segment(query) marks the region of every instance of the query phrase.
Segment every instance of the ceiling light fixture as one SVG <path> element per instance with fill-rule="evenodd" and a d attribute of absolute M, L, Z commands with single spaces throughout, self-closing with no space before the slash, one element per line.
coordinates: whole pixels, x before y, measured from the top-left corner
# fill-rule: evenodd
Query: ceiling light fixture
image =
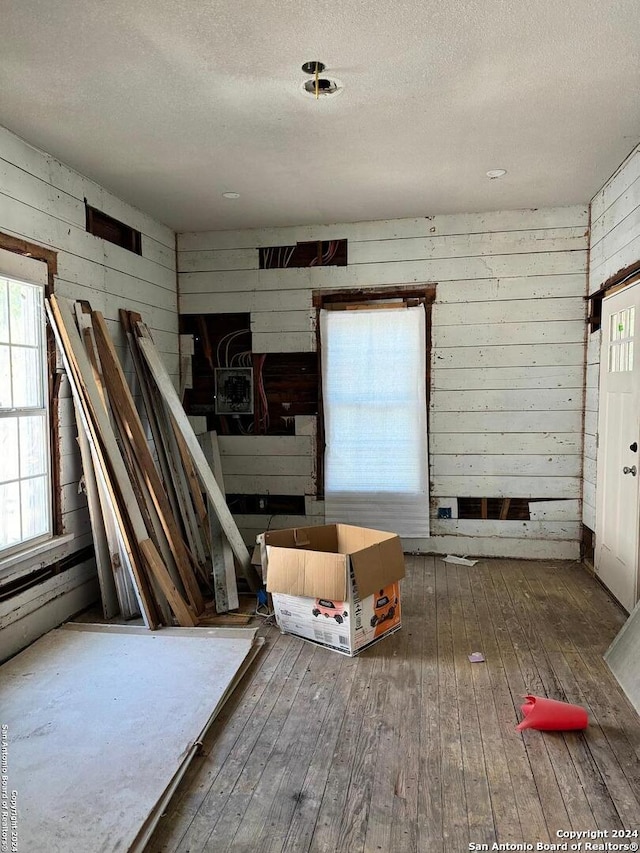
<path fill-rule="evenodd" d="M 320 77 L 321 72 L 325 71 L 326 65 L 319 61 L 307 61 L 302 66 L 302 71 L 307 74 L 312 75 L 312 79 L 305 82 L 302 88 L 304 93 L 313 97 L 317 100 L 324 96 L 339 94 L 343 88 L 339 80 Z"/>
<path fill-rule="evenodd" d="M 236 192 L 225 192 L 221 195 L 226 199 L 237 199 L 240 197 L 240 193 Z"/>
<path fill-rule="evenodd" d="M 502 177 L 508 173 L 505 169 L 493 169 L 486 172 L 486 176 L 490 179 L 496 179 Z"/>

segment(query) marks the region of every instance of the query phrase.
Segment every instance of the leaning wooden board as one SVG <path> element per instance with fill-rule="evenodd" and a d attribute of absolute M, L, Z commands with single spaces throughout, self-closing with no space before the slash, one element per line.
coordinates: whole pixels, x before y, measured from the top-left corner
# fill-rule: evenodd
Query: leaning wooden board
<path fill-rule="evenodd" d="M 83 414 L 84 426 L 92 445 L 101 457 L 100 443 L 104 446 L 104 452 L 127 513 L 133 535 L 138 547 L 145 543 L 145 558 L 148 570 L 155 576 L 180 624 L 184 626 L 194 626 L 197 621 L 194 614 L 175 587 L 167 569 L 150 539 L 119 448 L 99 394 L 89 359 L 84 348 L 69 305 L 63 300 L 52 296 L 48 301 L 48 309 L 53 329 L 70 379 L 75 400 Z M 158 624 L 158 616 L 144 576 L 138 569 L 135 554 L 130 552 L 131 565 L 135 575 L 136 588 L 147 626 L 155 628 Z M 126 531 L 127 525 L 120 509 L 118 501 L 114 493 L 113 503 L 121 530 Z"/>
<path fill-rule="evenodd" d="M 237 589 L 235 582 L 235 569 L 232 551 L 226 538 L 222 532 L 220 524 L 209 499 L 209 521 L 211 533 L 213 577 L 217 611 L 221 613 L 238 608 L 239 604 Z M 222 494 L 225 495 L 225 491 L 216 432 L 212 432 L 198 438 L 201 444 L 206 441 L 210 442 L 211 469 Z M 206 446 L 203 451 L 207 457 Z"/>
<path fill-rule="evenodd" d="M 152 341 L 145 337 L 139 337 L 137 342 L 163 398 L 183 436 L 206 492 L 217 515 L 224 533 L 235 555 L 245 572 L 251 572 L 250 556 L 229 509 L 190 424 L 170 377 Z"/>
<path fill-rule="evenodd" d="M 169 503 L 167 494 L 156 469 L 136 407 L 103 317 L 100 312 L 92 312 L 93 326 L 104 376 L 110 398 L 117 402 L 118 417 L 122 419 L 125 424 L 135 451 L 136 458 L 143 472 L 151 496 L 167 539 L 190 603 L 197 614 L 204 610 L 204 601 L 191 567 L 190 561 Z"/>

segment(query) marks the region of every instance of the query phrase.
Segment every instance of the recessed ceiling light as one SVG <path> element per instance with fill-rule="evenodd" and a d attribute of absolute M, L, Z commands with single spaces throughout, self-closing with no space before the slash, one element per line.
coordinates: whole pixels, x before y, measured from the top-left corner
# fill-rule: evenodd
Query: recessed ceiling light
<path fill-rule="evenodd" d="M 507 171 L 503 169 L 493 169 L 486 172 L 487 177 L 490 179 L 494 179 L 502 177 L 507 174 Z"/>
<path fill-rule="evenodd" d="M 240 193 L 236 192 L 225 192 L 221 195 L 226 199 L 237 199 L 240 197 Z"/>

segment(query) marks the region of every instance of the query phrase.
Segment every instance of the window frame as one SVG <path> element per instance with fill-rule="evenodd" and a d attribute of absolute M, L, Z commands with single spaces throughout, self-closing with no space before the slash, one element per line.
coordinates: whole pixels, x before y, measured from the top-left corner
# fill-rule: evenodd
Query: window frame
<path fill-rule="evenodd" d="M 50 533 L 45 536 L 23 542 L 4 550 L 0 557 L 0 581 L 4 580 L 5 571 L 14 572 L 17 564 L 33 551 L 41 555 L 50 548 L 54 550 L 57 546 L 65 544 L 68 538 L 64 534 L 62 520 L 60 438 L 59 421 L 59 404 L 62 375 L 57 369 L 57 356 L 54 337 L 48 323 L 44 323 L 44 385 L 47 411 L 50 502 Z M 47 268 L 46 283 L 43 291 L 45 299 L 53 294 L 55 278 L 57 274 L 57 252 L 32 242 L 0 232 L 0 248 L 4 251 L 45 263 Z M 19 276 L 12 272 L 1 270 L 5 277 L 30 283 L 28 276 Z M 37 569 L 42 565 L 42 560 L 38 559 Z M 42 287 L 42 283 L 34 282 Z"/>
<path fill-rule="evenodd" d="M 317 290 L 312 293 L 312 302 L 316 312 L 316 345 L 318 364 L 318 411 L 316 427 L 316 500 L 323 500 L 325 495 L 325 473 L 324 466 L 325 444 L 324 413 L 322 383 L 322 345 L 320 329 L 320 310 L 348 310 L 349 306 L 355 307 L 359 305 L 364 307 L 366 303 L 375 303 L 382 304 L 388 300 L 396 300 L 404 302 L 410 306 L 422 305 L 425 311 L 426 330 L 426 371 L 425 378 L 427 431 L 430 430 L 429 414 L 430 402 L 432 332 L 432 307 L 436 297 L 436 283 L 424 283 L 415 285 L 395 285 L 355 289 Z"/>
<path fill-rule="evenodd" d="M 0 549 L 0 560 L 8 559 L 23 551 L 28 550 L 52 539 L 54 534 L 52 479 L 51 474 L 52 463 L 51 448 L 48 377 L 47 340 L 46 341 L 45 299 L 46 285 L 29 280 L 25 277 L 19 278 L 12 274 L 7 274 L 0 270 L 1 279 L 38 290 L 41 313 L 38 324 L 38 339 L 36 347 L 38 353 L 41 373 L 40 383 L 42 406 L 14 406 L 9 410 L 0 411 L 0 420 L 19 420 L 24 417 L 40 417 L 43 421 L 45 444 L 44 452 L 47 493 L 47 531 L 37 535 L 21 539 L 14 544 Z M 20 484 L 33 477 L 24 477 L 19 475 L 15 481 Z M 9 341 L 10 350 L 21 345 Z M 20 512 L 21 528 L 24 522 L 22 506 Z M 18 441 L 20 445 L 20 426 L 18 425 Z"/>

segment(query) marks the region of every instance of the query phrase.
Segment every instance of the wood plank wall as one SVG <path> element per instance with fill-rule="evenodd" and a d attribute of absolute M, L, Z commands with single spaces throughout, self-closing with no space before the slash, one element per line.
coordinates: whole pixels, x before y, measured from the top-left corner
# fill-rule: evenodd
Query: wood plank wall
<path fill-rule="evenodd" d="M 119 329 L 118 308 L 140 311 L 148 324 L 173 376 L 178 377 L 178 335 L 175 248 L 175 233 L 168 228 L 119 200 L 104 189 L 70 169 L 52 157 L 32 147 L 5 129 L 0 128 L 0 231 L 58 251 L 58 277 L 55 283 L 56 294 L 67 298 L 89 300 L 93 308 L 103 312 L 122 356 L 127 352 Z M 0 615 L 3 628 L 3 651 L 14 652 L 95 598 L 95 567 L 89 563 L 49 580 L 1 605 Z M 72 403 L 68 383 L 64 380 L 61 388 L 60 427 L 61 477 L 64 531 L 74 536 L 66 552 L 73 553 L 92 541 L 85 497 L 78 494 L 78 481 L 81 473 Z M 89 204 L 142 232 L 142 256 L 137 255 L 86 233 L 84 198 Z"/>
<path fill-rule="evenodd" d="M 640 260 L 640 146 L 638 146 L 593 198 L 591 204 L 591 233 L 589 255 L 589 294 L 599 290 L 605 282 L 619 271 Z M 589 335 L 587 354 L 587 385 L 585 411 L 583 506 L 583 524 L 595 532 L 596 496 L 596 443 L 598 408 L 598 392 L 601 332 L 597 331 Z"/>
<path fill-rule="evenodd" d="M 180 311 L 184 313 L 251 312 L 254 352 L 313 351 L 316 342 L 311 297 L 313 289 L 438 282 L 433 322 L 430 465 L 434 502 L 443 506 L 458 497 L 519 497 L 569 499 L 560 517 L 548 516 L 529 522 L 447 520 L 434 520 L 432 539 L 405 541 L 407 549 L 524 557 L 577 557 L 578 551 L 581 488 L 587 229 L 587 208 L 574 206 L 552 209 L 510 211 L 335 225 L 187 234 L 178 236 Z M 322 521 L 322 506 L 314 501 L 311 429 L 307 418 L 295 423 L 310 439 L 306 450 L 293 436 L 290 442 L 240 437 L 220 442 L 227 490 L 307 495 L 307 516 L 279 518 L 243 516 L 237 519 L 248 540 L 263 528 Z M 265 246 L 290 245 L 298 241 L 348 238 L 348 267 L 258 270 L 258 248 Z"/>

